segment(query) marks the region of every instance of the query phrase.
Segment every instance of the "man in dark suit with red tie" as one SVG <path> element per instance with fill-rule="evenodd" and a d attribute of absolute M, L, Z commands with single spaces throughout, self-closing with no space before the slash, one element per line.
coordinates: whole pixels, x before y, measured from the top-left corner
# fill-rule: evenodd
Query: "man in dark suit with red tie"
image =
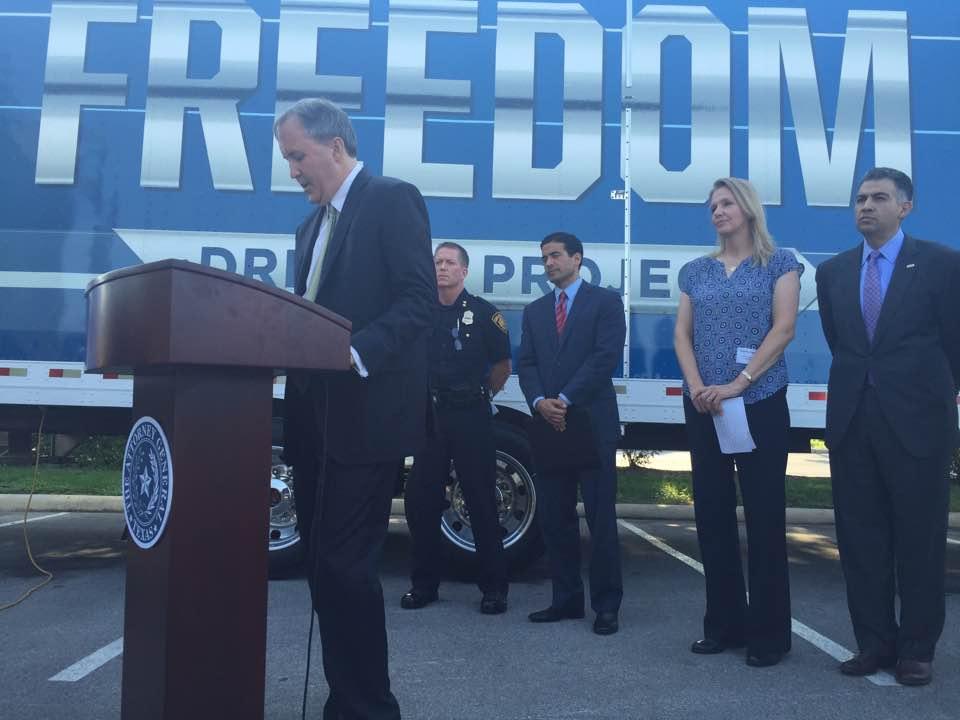
<path fill-rule="evenodd" d="M 828 390 L 826 441 L 829 449 L 838 543 L 847 589 L 848 603 L 859 653 L 839 666 L 842 673 L 860 677 L 893 666 L 900 684 L 921 685 L 931 682 L 934 651 L 945 621 L 944 568 L 949 496 L 948 469 L 958 433 L 957 396 L 960 373 L 960 252 L 905 235 L 899 226 L 913 207 L 913 185 L 906 173 L 880 167 L 866 173 L 855 198 L 856 222 L 865 242 L 819 265 L 816 277 L 821 322 L 832 356 Z M 899 623 L 895 613 L 895 595 L 900 595 Z"/>
<path fill-rule="evenodd" d="M 308 547 L 308 577 L 322 642 L 324 668 L 330 690 L 323 720 L 397 720 L 401 713 L 390 689 L 383 598 L 378 573 L 379 556 L 387 531 L 391 500 L 403 458 L 419 450 L 426 438 L 428 396 L 426 341 L 437 299 L 428 216 L 422 195 L 410 183 L 370 175 L 356 159 L 356 137 L 347 114 L 325 99 L 300 100 L 276 120 L 274 131 L 284 158 L 311 201 L 319 206 L 296 231 L 296 292 L 351 320 L 351 373 L 288 373 L 285 400 L 285 459 L 293 467 L 299 530 Z"/>
<path fill-rule="evenodd" d="M 528 616 L 535 623 L 584 618 L 584 590 L 580 572 L 580 528 L 576 509 L 578 485 L 582 494 L 592 547 L 589 570 L 591 607 L 596 613 L 594 632 L 603 635 L 616 633 L 622 594 L 622 579 L 615 509 L 617 480 L 615 457 L 620 434 L 618 409 L 612 378 L 620 366 L 625 338 L 624 308 L 619 294 L 583 281 L 579 274 L 583 256 L 583 245 L 573 234 L 558 232 L 547 236 L 540 244 L 545 271 L 555 290 L 525 307 L 517 368 L 521 388 L 534 416 L 532 438 L 537 472 L 538 516 L 545 539 L 553 586 L 551 606 Z"/>

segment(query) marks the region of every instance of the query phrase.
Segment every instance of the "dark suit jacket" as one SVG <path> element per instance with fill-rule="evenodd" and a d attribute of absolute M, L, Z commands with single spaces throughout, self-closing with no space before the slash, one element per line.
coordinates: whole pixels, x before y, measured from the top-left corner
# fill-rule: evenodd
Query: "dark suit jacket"
<path fill-rule="evenodd" d="M 327 449 L 330 456 L 341 463 L 369 463 L 399 460 L 419 449 L 425 438 L 428 398 L 426 345 L 424 341 L 438 296 L 432 259 L 429 221 L 424 200 L 414 185 L 390 178 L 372 176 L 363 168 L 353 182 L 324 257 L 316 302 L 352 321 L 352 342 L 370 376 L 362 379 L 356 372 L 320 373 L 289 373 L 285 397 L 285 459 L 295 467 L 316 461 L 320 453 L 323 419 L 327 419 Z M 320 207 L 297 229 L 295 257 L 296 279 L 295 292 L 300 296 L 305 291 L 310 260 L 324 211 Z"/>
<path fill-rule="evenodd" d="M 533 413 L 532 403 L 537 397 L 556 398 L 561 392 L 576 406 L 586 409 L 595 438 L 600 443 L 617 443 L 619 439 L 619 417 L 612 377 L 620 366 L 625 338 L 625 321 L 622 300 L 615 292 L 583 282 L 575 298 L 561 337 L 557 336 L 555 316 L 555 294 L 551 292 L 528 305 L 523 312 L 522 333 L 517 370 L 522 391 Z"/>
<path fill-rule="evenodd" d="M 955 443 L 958 424 L 956 395 L 960 381 L 960 254 L 944 246 L 906 236 L 886 293 L 872 344 L 868 340 L 860 305 L 861 244 L 820 264 L 816 274 L 818 300 L 824 334 L 833 356 L 829 378 L 825 443 L 833 449 L 842 441 L 861 397 L 870 372 L 883 413 L 907 451 L 916 457 L 927 457 Z"/>

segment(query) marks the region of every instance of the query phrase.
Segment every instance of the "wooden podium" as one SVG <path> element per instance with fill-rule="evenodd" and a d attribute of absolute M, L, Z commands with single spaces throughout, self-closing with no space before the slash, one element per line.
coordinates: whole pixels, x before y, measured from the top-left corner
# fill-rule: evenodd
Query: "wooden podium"
<path fill-rule="evenodd" d="M 277 369 L 349 370 L 350 321 L 292 294 L 230 273 L 183 261 L 167 260 L 114 271 L 93 280 L 87 288 L 88 312 L 86 367 L 91 372 L 134 372 L 133 418 L 155 418 L 167 438 L 173 479 L 164 530 L 148 550 L 131 541 L 127 556 L 121 713 L 124 720 L 262 719 L 264 711 L 272 382 Z"/>

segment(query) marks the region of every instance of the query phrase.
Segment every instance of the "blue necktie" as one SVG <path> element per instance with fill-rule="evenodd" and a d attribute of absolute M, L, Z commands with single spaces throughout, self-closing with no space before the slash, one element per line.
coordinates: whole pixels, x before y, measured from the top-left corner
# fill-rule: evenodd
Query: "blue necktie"
<path fill-rule="evenodd" d="M 869 253 L 863 288 L 863 318 L 869 340 L 872 344 L 883 300 L 878 261 L 881 253 L 875 250 Z"/>

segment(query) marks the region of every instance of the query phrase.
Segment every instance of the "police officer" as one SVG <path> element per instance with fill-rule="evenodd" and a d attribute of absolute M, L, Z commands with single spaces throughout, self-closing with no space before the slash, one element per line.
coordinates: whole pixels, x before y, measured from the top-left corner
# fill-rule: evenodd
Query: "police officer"
<path fill-rule="evenodd" d="M 490 397 L 501 390 L 511 371 L 510 348 L 507 326 L 501 313 L 490 303 L 465 291 L 464 286 L 470 260 L 465 249 L 456 243 L 444 242 L 437 247 L 434 258 L 440 302 L 435 311 L 434 326 L 429 348 L 430 385 L 437 418 L 437 431 L 416 458 L 405 491 L 406 516 L 413 544 L 411 588 L 401 599 L 401 608 L 418 609 L 437 600 L 441 557 L 441 516 L 445 506 L 445 482 L 449 476 L 451 459 L 467 506 L 480 566 L 481 613 L 498 615 L 507 609 L 507 578 L 495 493 L 496 461 Z"/>

